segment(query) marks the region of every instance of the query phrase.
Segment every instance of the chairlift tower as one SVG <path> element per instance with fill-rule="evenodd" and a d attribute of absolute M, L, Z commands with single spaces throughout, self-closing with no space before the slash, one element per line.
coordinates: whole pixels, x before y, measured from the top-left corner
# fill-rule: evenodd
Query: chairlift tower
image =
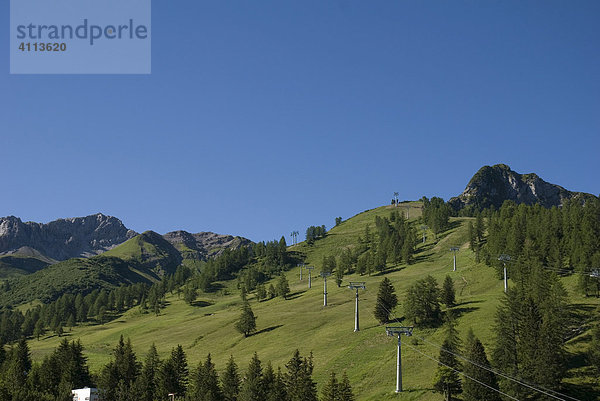
<path fill-rule="evenodd" d="M 361 289 L 366 290 L 365 282 L 350 282 L 348 286 L 349 289 L 355 289 L 356 291 L 355 304 L 355 325 L 354 332 L 358 332 L 359 330 L 359 291 L 357 290 Z"/>
<path fill-rule="evenodd" d="M 504 292 L 506 293 L 508 288 L 507 285 L 507 272 L 506 263 L 511 261 L 511 257 L 509 255 L 505 254 L 501 254 L 497 259 L 503 263 L 504 283 Z"/>
<path fill-rule="evenodd" d="M 393 196 L 394 196 L 395 203 L 394 206 L 397 207 L 398 205 L 398 200 L 399 194 L 398 192 L 394 192 Z"/>
<path fill-rule="evenodd" d="M 300 269 L 300 280 L 301 282 L 303 278 L 302 277 L 302 269 L 303 269 L 305 265 L 303 262 L 302 264 L 298 264 L 298 265 Z"/>
<path fill-rule="evenodd" d="M 426 241 L 426 231 L 428 228 L 428 226 L 426 225 L 421 225 L 420 228 L 422 229 L 423 233 L 423 237 L 422 242 L 425 243 Z"/>
<path fill-rule="evenodd" d="M 311 273 L 314 268 L 313 266 L 308 266 L 307 265 L 306 270 L 308 270 L 308 287 L 310 290 L 312 282 L 311 277 Z"/>
<path fill-rule="evenodd" d="M 412 334 L 413 326 L 391 326 L 385 328 L 388 336 L 397 336 L 398 340 L 397 349 L 397 372 L 396 393 L 402 392 L 402 380 L 401 357 L 401 335 L 404 334 L 407 336 L 411 336 Z"/>
<path fill-rule="evenodd" d="M 331 275 L 331 273 L 329 272 L 322 271 L 320 274 L 321 278 L 322 276 L 324 280 L 324 302 L 323 306 L 327 306 L 327 277 Z"/>
<path fill-rule="evenodd" d="M 456 271 L 456 252 L 460 250 L 459 249 L 458 247 L 451 247 L 450 250 L 451 251 L 453 252 L 453 271 Z"/>

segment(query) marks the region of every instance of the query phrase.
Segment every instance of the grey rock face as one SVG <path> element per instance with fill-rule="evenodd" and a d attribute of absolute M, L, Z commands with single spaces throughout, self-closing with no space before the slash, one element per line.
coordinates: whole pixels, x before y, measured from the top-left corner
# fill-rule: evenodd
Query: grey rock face
<path fill-rule="evenodd" d="M 448 203 L 456 210 L 471 206 L 477 208 L 500 207 L 505 200 L 511 200 L 518 204 L 523 203 L 528 205 L 539 204 L 545 207 L 561 206 L 566 199 L 578 199 L 583 202 L 594 195 L 578 192 L 571 192 L 560 186 L 546 182 L 535 174 L 520 174 L 510 169 L 507 165 L 500 164 L 492 166 L 484 166 L 475 174 L 461 195 L 450 199 Z"/>
<path fill-rule="evenodd" d="M 116 246 L 137 235 L 134 231 L 127 229 L 119 219 L 99 213 L 91 216 L 55 220 L 46 224 L 31 222 L 22 222 L 19 218 L 12 216 L 0 218 L 0 254 L 18 253 L 19 248 L 31 248 L 52 259 L 60 261 L 75 257 L 90 257 L 104 252 Z"/>
<path fill-rule="evenodd" d="M 210 232 L 202 232 L 194 234 L 184 231 L 173 231 L 162 236 L 182 253 L 183 258 L 192 258 L 201 260 L 205 260 L 210 257 L 218 256 L 225 248 L 236 249 L 251 244 L 252 241 L 242 237 L 227 235 L 222 235 Z"/>

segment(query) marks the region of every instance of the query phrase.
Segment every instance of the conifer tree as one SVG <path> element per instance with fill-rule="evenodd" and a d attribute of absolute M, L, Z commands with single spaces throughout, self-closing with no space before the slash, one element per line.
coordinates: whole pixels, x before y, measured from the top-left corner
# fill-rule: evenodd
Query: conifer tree
<path fill-rule="evenodd" d="M 237 401 L 240 389 L 240 379 L 237 365 L 234 360 L 233 355 L 231 355 L 224 372 L 221 378 L 222 383 L 223 397 L 225 401 Z"/>
<path fill-rule="evenodd" d="M 312 352 L 308 359 L 300 356 L 299 350 L 296 349 L 293 356 L 286 365 L 287 372 L 285 376 L 286 389 L 288 394 L 288 401 L 317 401 L 316 383 L 312 379 L 313 366 L 312 359 Z"/>
<path fill-rule="evenodd" d="M 204 364 L 201 361 L 192 376 L 191 385 L 191 391 L 188 392 L 188 399 L 191 401 L 219 401 L 223 399 L 223 395 L 219 383 L 218 376 L 212 361 L 209 353 Z"/>
<path fill-rule="evenodd" d="M 332 371 L 329 376 L 329 380 L 324 386 L 322 390 L 322 394 L 321 401 L 338 401 L 339 397 L 339 393 L 338 389 L 339 385 L 334 371 Z"/>
<path fill-rule="evenodd" d="M 140 392 L 140 401 L 154 401 L 157 392 L 156 389 L 159 376 L 161 362 L 155 345 L 153 342 L 148 352 L 140 375 L 137 380 L 136 385 Z"/>
<path fill-rule="evenodd" d="M 413 321 L 416 325 L 423 326 L 436 326 L 441 320 L 441 312 L 439 303 L 440 293 L 437 282 L 431 275 L 416 281 L 408 290 L 405 305 L 405 315 L 407 319 Z"/>
<path fill-rule="evenodd" d="M 286 299 L 288 294 L 289 294 L 290 290 L 288 281 L 285 275 L 285 273 L 281 272 L 277 284 L 277 291 L 278 295 Z"/>
<path fill-rule="evenodd" d="M 256 318 L 248 302 L 246 300 L 242 308 L 242 312 L 238 320 L 235 325 L 236 330 L 237 330 L 245 336 L 243 337 L 247 337 L 256 330 Z"/>
<path fill-rule="evenodd" d="M 445 400 L 449 401 L 453 400 L 453 396 L 461 392 L 461 380 L 457 371 L 459 369 L 460 365 L 455 355 L 457 350 L 455 345 L 456 339 L 453 334 L 453 329 L 449 328 L 447 337 L 443 343 L 440 352 L 439 358 L 440 363 L 436 372 L 433 385 L 434 391 L 444 394 Z M 453 327 L 451 323 L 449 327 Z"/>
<path fill-rule="evenodd" d="M 263 380 L 262 368 L 261 363 L 256 352 L 255 352 L 251 360 L 243 381 L 239 397 L 239 401 L 264 401 Z"/>
<path fill-rule="evenodd" d="M 281 368 L 278 367 L 278 370 L 268 394 L 266 396 L 266 401 L 276 401 L 287 400 L 287 394 L 284 381 L 284 377 L 281 371 Z"/>
<path fill-rule="evenodd" d="M 386 276 L 382 281 L 379 286 L 374 314 L 376 318 L 381 324 L 386 324 L 389 320 L 389 316 L 392 310 L 396 307 L 398 302 L 394 287 L 389 279 Z"/>
<path fill-rule="evenodd" d="M 272 283 L 269 286 L 268 291 L 268 295 L 270 299 L 275 298 L 277 296 L 277 292 L 276 292 L 275 288 Z"/>
<path fill-rule="evenodd" d="M 499 391 L 499 389 L 496 377 L 494 373 L 483 368 L 492 369 L 486 355 L 483 345 L 474 334 L 472 330 L 469 330 L 466 340 L 465 349 L 465 358 L 476 364 L 465 362 L 463 371 L 465 375 L 476 380 L 465 377 L 462 385 L 464 401 L 477 401 L 481 400 L 492 401 L 502 401 L 498 392 L 493 390 L 478 383 L 478 381 L 487 385 Z"/>
<path fill-rule="evenodd" d="M 456 301 L 455 298 L 455 292 L 454 283 L 450 275 L 447 275 L 445 279 L 442 287 L 442 291 L 441 298 L 443 303 L 449 308 L 454 306 Z"/>
<path fill-rule="evenodd" d="M 338 399 L 335 401 L 355 401 L 355 399 L 348 377 L 346 371 L 344 371 L 342 378 L 338 385 Z"/>

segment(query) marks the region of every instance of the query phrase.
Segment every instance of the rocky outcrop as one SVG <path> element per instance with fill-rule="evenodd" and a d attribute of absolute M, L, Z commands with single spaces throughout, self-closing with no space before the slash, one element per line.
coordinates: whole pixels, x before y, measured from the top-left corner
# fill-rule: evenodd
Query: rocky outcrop
<path fill-rule="evenodd" d="M 546 182 L 534 173 L 528 174 L 520 174 L 512 170 L 507 165 L 499 164 L 492 166 L 484 166 L 474 175 L 461 195 L 450 199 L 448 203 L 456 210 L 467 208 L 481 209 L 493 206 L 499 208 L 505 200 L 511 200 L 518 204 L 524 203 L 528 205 L 539 204 L 545 207 L 561 206 L 566 199 L 578 199 L 584 201 L 595 196 L 580 192 L 571 192 L 560 186 Z"/>
<path fill-rule="evenodd" d="M 46 224 L 31 222 L 22 222 L 19 218 L 12 216 L 0 218 L 0 254 L 15 254 L 24 249 L 30 252 L 36 251 L 48 258 L 59 261 L 75 257 L 88 257 L 100 254 L 120 244 L 137 235 L 134 231 L 127 229 L 119 219 L 99 213 L 84 217 L 61 219 Z"/>
<path fill-rule="evenodd" d="M 243 246 L 249 245 L 253 242 L 243 237 L 227 235 L 222 235 L 210 232 L 202 232 L 193 234 L 182 230 L 167 233 L 163 237 L 173 245 L 182 255 L 186 259 L 194 259 L 203 260 L 220 255 L 226 248 L 237 249 Z"/>

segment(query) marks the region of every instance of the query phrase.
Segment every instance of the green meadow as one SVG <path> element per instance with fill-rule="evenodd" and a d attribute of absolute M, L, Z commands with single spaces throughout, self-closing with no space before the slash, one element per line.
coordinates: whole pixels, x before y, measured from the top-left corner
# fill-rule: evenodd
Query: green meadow
<path fill-rule="evenodd" d="M 422 341 L 421 336 L 431 343 L 442 344 L 443 329 L 414 330 L 414 337 L 403 337 L 402 355 L 404 392 L 395 395 L 396 363 L 396 338 L 386 336 L 384 326 L 378 324 L 373 314 L 378 286 L 384 275 L 347 275 L 339 288 L 332 277 L 328 281 L 328 307 L 323 307 L 323 279 L 318 276 L 323 256 L 338 255 L 346 247 L 352 247 L 363 234 L 368 223 L 375 232 L 375 216 L 388 217 L 394 206 L 385 206 L 363 212 L 331 229 L 326 237 L 317 241 L 311 246 L 301 243 L 288 249 L 304 256 L 305 263 L 315 267 L 312 276 L 312 288 L 308 289 L 308 275 L 304 270 L 302 282 L 298 266 L 287 272 L 291 293 L 287 300 L 280 298 L 259 302 L 252 293 L 248 297 L 257 320 L 257 332 L 246 339 L 233 328 L 239 315 L 242 302 L 234 280 L 220 283 L 224 288 L 214 293 L 201 293 L 193 306 L 184 303 L 182 294 L 168 294 L 168 306 L 157 316 L 134 308 L 107 324 L 76 327 L 64 334 L 70 339 L 81 339 L 92 371 L 97 373 L 109 360 L 120 335 L 130 337 L 139 360 L 143 360 L 150 345 L 155 342 L 161 357 L 166 357 L 176 345 L 181 344 L 186 352 L 190 366 L 194 367 L 210 353 L 217 368 L 222 371 L 230 355 L 234 356 L 241 370 L 245 370 L 252 355 L 256 350 L 262 362 L 271 361 L 274 367 L 285 365 L 296 348 L 306 357 L 312 351 L 315 365 L 314 378 L 319 384 L 319 391 L 330 371 L 346 371 L 358 400 L 439 400 L 443 397 L 430 391 L 437 364 L 416 350 L 438 359 L 439 349 Z M 415 281 L 427 275 L 435 277 L 440 285 L 448 273 L 453 278 L 457 295 L 458 329 L 463 339 L 470 327 L 484 344 L 489 355 L 494 339 L 494 320 L 497 307 L 503 296 L 503 284 L 492 268 L 476 263 L 468 246 L 467 229 L 468 218 L 451 218 L 451 229 L 435 238 L 429 231 L 425 243 L 419 243 L 415 264 L 388 265 L 385 275 L 393 282 L 400 302 L 394 313 L 398 321 L 390 324 L 407 325 L 403 320 L 403 304 L 407 289 Z M 565 391 L 582 400 L 597 399 L 596 379 L 582 362 L 589 338 L 589 316 L 600 303 L 597 298 L 584 298 L 575 289 L 576 277 L 562 278 L 572 301 L 573 330 L 579 328 L 567 342 L 571 356 Z M 30 342 L 33 359 L 40 360 L 57 346 L 61 338 L 49 335 Z M 345 287 L 349 281 L 366 281 L 366 291 L 360 291 L 360 332 L 354 332 L 354 291 Z M 421 202 L 401 203 L 399 210 L 409 209 L 410 220 L 417 220 L 421 213 Z M 457 272 L 452 272 L 452 246 L 459 247 Z"/>

